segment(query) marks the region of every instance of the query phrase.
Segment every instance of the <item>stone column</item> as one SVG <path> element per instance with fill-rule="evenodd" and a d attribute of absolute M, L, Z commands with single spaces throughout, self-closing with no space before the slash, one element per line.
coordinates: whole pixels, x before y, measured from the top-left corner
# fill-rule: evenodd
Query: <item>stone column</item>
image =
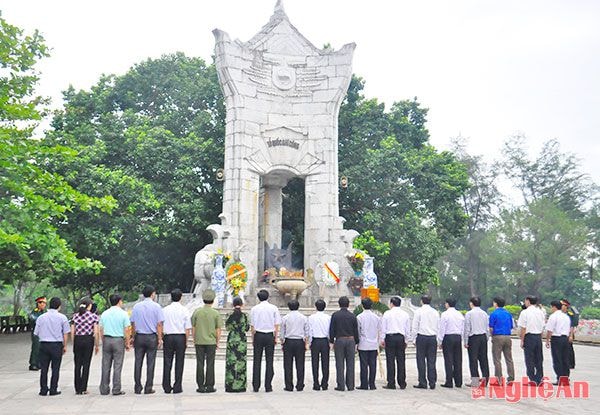
<path fill-rule="evenodd" d="M 282 249 L 282 190 L 288 181 L 281 177 L 268 175 L 263 178 L 264 198 L 264 240 L 268 243 L 270 247 L 276 246 Z"/>

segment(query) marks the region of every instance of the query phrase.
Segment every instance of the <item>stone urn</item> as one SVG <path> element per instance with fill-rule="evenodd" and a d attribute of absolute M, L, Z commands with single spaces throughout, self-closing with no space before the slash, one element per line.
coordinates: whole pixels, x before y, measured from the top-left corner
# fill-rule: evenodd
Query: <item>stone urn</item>
<path fill-rule="evenodd" d="M 308 283 L 302 279 L 275 279 L 271 284 L 283 295 L 289 295 L 292 300 L 297 298 L 308 286 Z"/>

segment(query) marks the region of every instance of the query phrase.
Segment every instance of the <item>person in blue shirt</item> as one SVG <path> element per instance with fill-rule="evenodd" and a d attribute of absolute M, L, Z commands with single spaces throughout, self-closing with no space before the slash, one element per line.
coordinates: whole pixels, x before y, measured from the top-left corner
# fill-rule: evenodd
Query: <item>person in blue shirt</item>
<path fill-rule="evenodd" d="M 512 342 L 510 336 L 514 325 L 512 315 L 504 308 L 505 304 L 505 299 L 496 296 L 493 300 L 493 305 L 495 309 L 491 314 L 489 320 L 489 326 L 492 337 L 492 354 L 495 371 L 494 375 L 497 379 L 499 383 L 502 383 L 502 375 L 503 377 L 501 357 L 503 353 L 506 363 L 508 375 L 507 382 L 514 382 L 515 376 L 514 365 L 512 355 Z"/>

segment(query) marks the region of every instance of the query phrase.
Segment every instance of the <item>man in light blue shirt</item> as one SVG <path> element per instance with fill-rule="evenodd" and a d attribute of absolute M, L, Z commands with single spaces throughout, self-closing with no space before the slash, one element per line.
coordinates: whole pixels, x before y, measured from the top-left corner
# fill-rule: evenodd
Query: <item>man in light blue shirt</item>
<path fill-rule="evenodd" d="M 61 301 L 59 297 L 53 297 L 50 301 L 48 312 L 37 318 L 34 335 L 38 336 L 40 341 L 39 358 L 41 372 L 40 375 L 40 390 L 39 395 L 44 396 L 49 394 L 53 396 L 61 393 L 58 389 L 59 372 L 63 354 L 66 353 L 68 336 L 70 332 L 70 328 L 67 317 L 60 313 Z M 48 371 L 51 362 L 52 364 L 52 372 L 50 384 L 50 388 L 48 388 Z"/>
<path fill-rule="evenodd" d="M 134 366 L 134 392 L 140 395 L 142 391 L 141 374 L 144 358 L 146 358 L 147 366 L 147 372 L 146 381 L 143 389 L 145 394 L 154 394 L 153 382 L 155 363 L 158 346 L 162 344 L 164 315 L 162 308 L 159 304 L 154 301 L 155 295 L 155 290 L 153 286 L 147 285 L 143 290 L 144 300 L 136 304 L 133 308 L 130 321 L 131 320 L 134 336 L 135 363 Z"/>
<path fill-rule="evenodd" d="M 130 328 L 129 316 L 122 308 L 123 303 L 120 294 L 112 294 L 109 299 L 111 307 L 102 313 L 100 320 L 100 331 L 103 345 L 102 360 L 102 370 L 100 386 L 100 393 L 107 396 L 110 392 L 110 380 L 111 370 L 114 364 L 112 395 L 122 395 L 126 393 L 121 390 L 121 375 L 125 350 L 130 350 Z"/>

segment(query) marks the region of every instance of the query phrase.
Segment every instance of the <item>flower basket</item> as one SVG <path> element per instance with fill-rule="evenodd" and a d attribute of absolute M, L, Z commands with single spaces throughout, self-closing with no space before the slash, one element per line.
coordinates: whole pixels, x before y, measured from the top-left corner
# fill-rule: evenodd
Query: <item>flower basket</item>
<path fill-rule="evenodd" d="M 354 271 L 357 272 L 362 272 L 365 260 L 365 253 L 359 250 L 356 250 L 353 254 L 347 255 L 346 254 L 346 258 Z"/>

